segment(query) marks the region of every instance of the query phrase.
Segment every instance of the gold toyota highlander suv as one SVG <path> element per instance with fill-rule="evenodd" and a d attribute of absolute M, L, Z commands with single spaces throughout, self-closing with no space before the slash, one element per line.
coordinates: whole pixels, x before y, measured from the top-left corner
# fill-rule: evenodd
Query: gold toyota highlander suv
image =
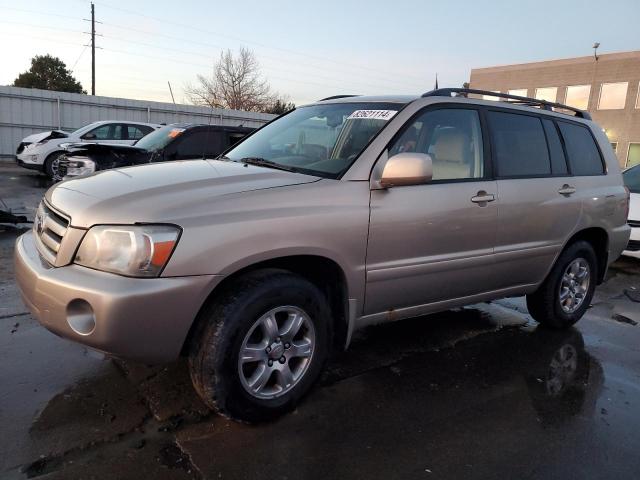
<path fill-rule="evenodd" d="M 538 322 L 556 328 L 566 328 L 581 319 L 608 267 L 626 247 L 631 229 L 626 224 L 629 199 L 614 152 L 601 128 L 583 111 L 534 99 L 473 90 L 439 89 L 417 97 L 334 96 L 297 109 L 272 121 L 215 159 L 168 162 L 112 170 L 64 182 L 49 189 L 38 210 L 33 230 L 18 238 L 15 252 L 16 274 L 26 304 L 43 325 L 56 334 L 113 355 L 149 363 L 168 362 L 183 354 L 188 356 L 193 385 L 207 404 L 230 417 L 252 421 L 273 417 L 293 408 L 319 376 L 332 348 L 346 348 L 354 330 L 371 324 L 407 318 L 507 296 L 526 295 L 529 312 Z M 482 95 L 495 95 L 501 102 L 469 98 Z"/>

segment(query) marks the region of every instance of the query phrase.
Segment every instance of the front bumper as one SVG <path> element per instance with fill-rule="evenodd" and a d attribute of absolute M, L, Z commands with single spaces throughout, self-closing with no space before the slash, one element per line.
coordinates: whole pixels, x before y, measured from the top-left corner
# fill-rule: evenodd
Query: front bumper
<path fill-rule="evenodd" d="M 631 228 L 631 233 L 629 243 L 626 248 L 622 253 L 622 255 L 638 258 L 640 258 L 640 250 L 637 248 L 640 243 L 640 228 Z M 629 249 L 631 246 L 633 250 Z"/>
<path fill-rule="evenodd" d="M 20 166 L 27 169 L 41 171 L 43 167 L 39 164 L 26 163 L 26 162 L 19 158 L 19 156 L 16 156 L 16 163 Z"/>
<path fill-rule="evenodd" d="M 131 278 L 99 271 L 76 265 L 55 268 L 48 264 L 37 252 L 32 231 L 17 238 L 14 257 L 16 277 L 24 302 L 43 326 L 60 336 L 112 355 L 149 363 L 163 363 L 171 361 L 178 357 L 189 330 L 200 308 L 215 285 L 221 280 L 222 276 L 206 275 L 183 277 L 170 277 L 147 279 Z M 74 315 L 78 316 L 78 304 L 83 305 L 83 315 L 91 311 L 95 325 L 90 333 L 79 333 L 72 327 Z"/>

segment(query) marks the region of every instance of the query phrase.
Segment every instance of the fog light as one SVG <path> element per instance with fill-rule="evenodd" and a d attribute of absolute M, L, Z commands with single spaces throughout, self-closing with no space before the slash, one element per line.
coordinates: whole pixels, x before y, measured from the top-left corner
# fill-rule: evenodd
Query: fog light
<path fill-rule="evenodd" d="M 93 310 L 90 304 L 84 300 L 78 299 L 73 299 L 67 306 L 67 321 L 72 330 L 78 334 L 84 336 L 89 335 L 94 331 L 96 323 Z"/>

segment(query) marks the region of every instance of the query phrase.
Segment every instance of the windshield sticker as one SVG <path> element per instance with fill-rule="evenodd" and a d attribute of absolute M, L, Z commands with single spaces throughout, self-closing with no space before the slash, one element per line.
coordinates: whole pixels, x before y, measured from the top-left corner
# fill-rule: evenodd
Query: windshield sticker
<path fill-rule="evenodd" d="M 184 132 L 185 129 L 175 128 L 171 130 L 168 135 L 171 138 L 175 138 Z"/>
<path fill-rule="evenodd" d="M 347 119 L 375 119 L 382 120 L 386 121 L 392 118 L 397 112 L 393 110 L 355 110 Z"/>

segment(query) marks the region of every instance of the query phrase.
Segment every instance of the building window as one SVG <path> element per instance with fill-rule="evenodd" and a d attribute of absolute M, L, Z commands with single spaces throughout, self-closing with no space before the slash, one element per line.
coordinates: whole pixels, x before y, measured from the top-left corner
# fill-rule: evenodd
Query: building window
<path fill-rule="evenodd" d="M 569 106 L 583 110 L 587 110 L 589 102 L 590 91 L 591 85 L 577 85 L 573 86 L 567 86 L 566 98 L 564 103 Z"/>
<path fill-rule="evenodd" d="M 496 96 L 486 95 L 482 95 L 482 99 L 485 100 L 497 101 L 501 100 L 501 98 Z M 497 94 L 499 94 L 502 92 L 498 91 L 491 91 Z"/>
<path fill-rule="evenodd" d="M 535 92 L 535 98 L 539 100 L 543 100 L 551 102 L 556 102 L 557 98 L 557 87 L 546 87 L 542 88 L 537 88 Z"/>
<path fill-rule="evenodd" d="M 617 154 L 617 144 L 618 146 L 617 142 L 611 142 L 610 144 L 615 154 L 616 152 Z"/>
<path fill-rule="evenodd" d="M 601 87 L 598 109 L 602 110 L 609 109 L 624 109 L 626 101 L 628 82 L 619 82 L 617 83 L 603 83 Z"/>
<path fill-rule="evenodd" d="M 528 92 L 527 89 L 511 89 L 513 90 L 508 90 L 508 94 L 510 95 L 521 96 L 526 97 Z"/>
<path fill-rule="evenodd" d="M 629 146 L 627 158 L 626 167 L 629 167 L 640 164 L 640 143 L 630 143 Z"/>

